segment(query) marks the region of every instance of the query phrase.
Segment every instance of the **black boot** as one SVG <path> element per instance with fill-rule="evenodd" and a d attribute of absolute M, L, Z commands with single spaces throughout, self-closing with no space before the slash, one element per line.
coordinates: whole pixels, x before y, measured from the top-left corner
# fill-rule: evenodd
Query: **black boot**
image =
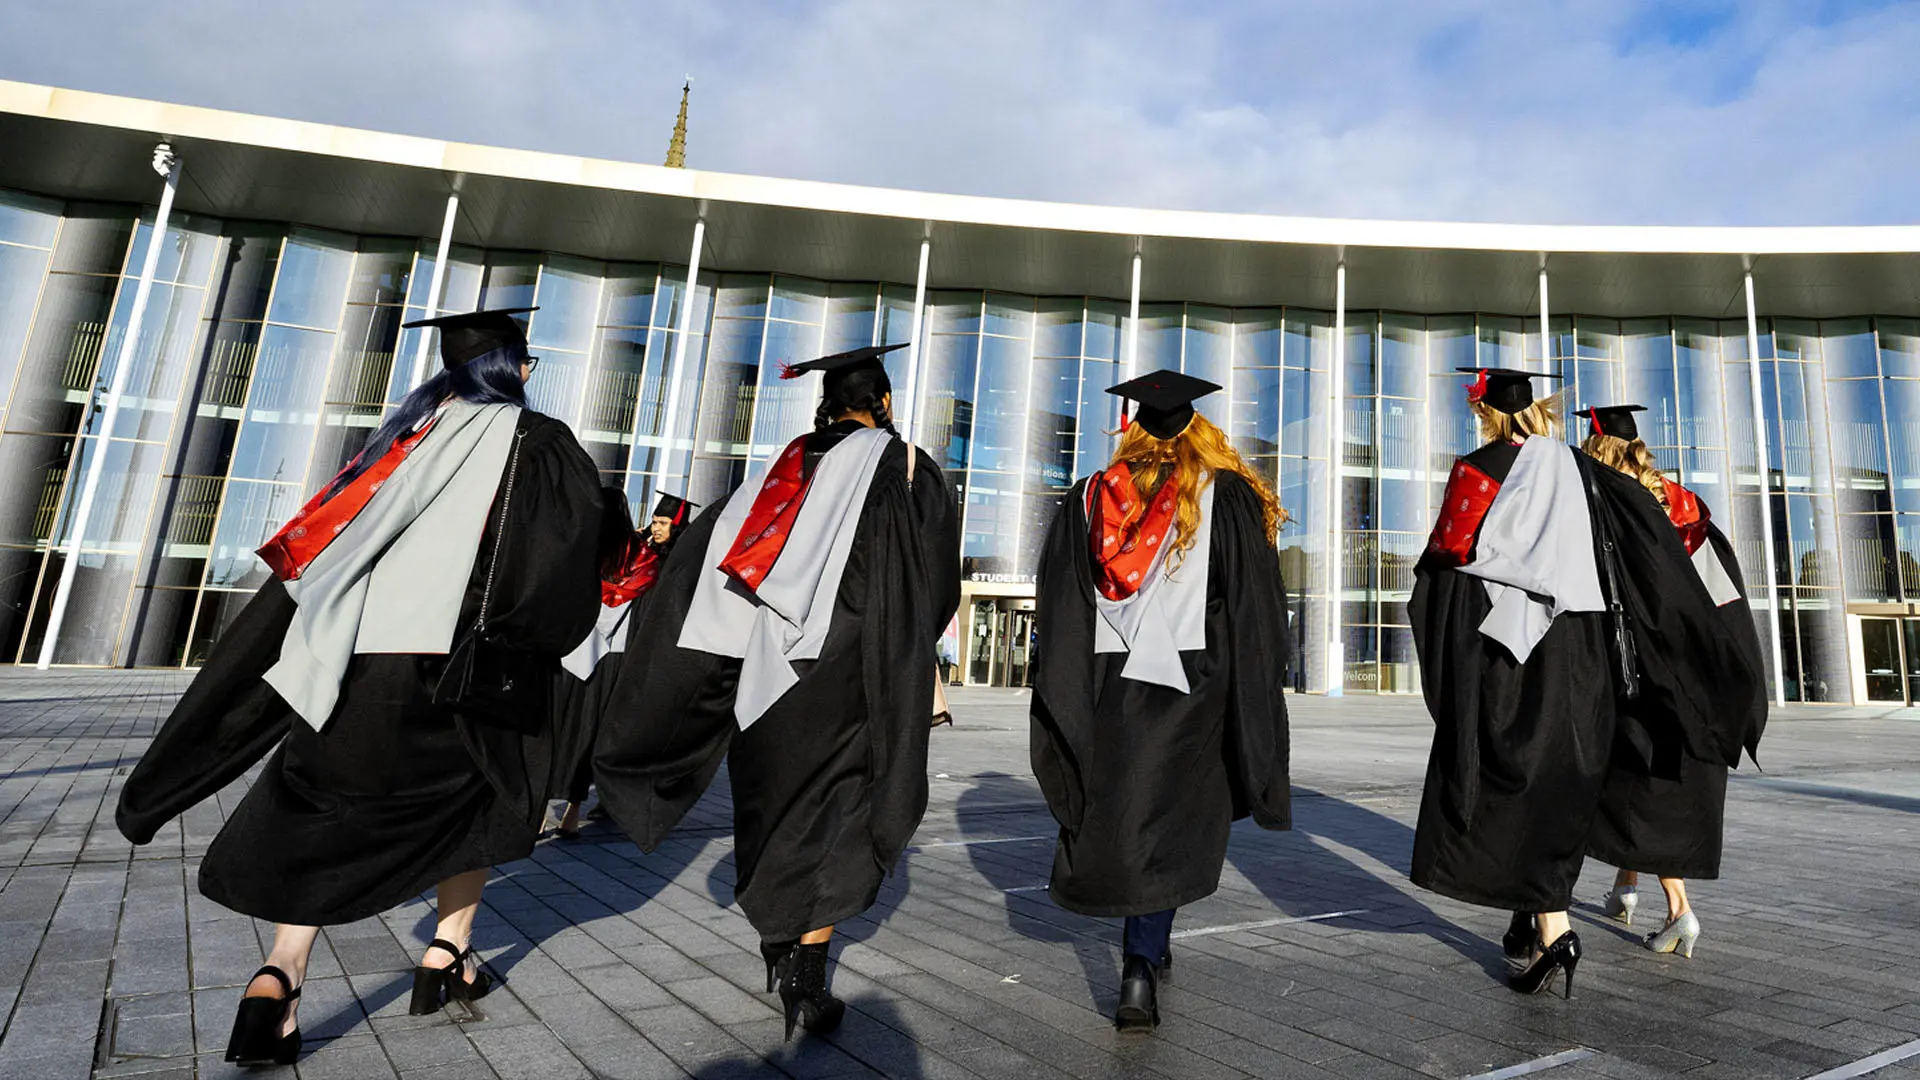
<path fill-rule="evenodd" d="M 796 1024 L 813 1033 L 829 1033 L 841 1023 L 845 1009 L 844 1003 L 832 996 L 827 987 L 828 942 L 814 944 L 798 944 L 786 960 L 778 988 L 785 1015 L 785 1038 L 790 1039 Z"/>
<path fill-rule="evenodd" d="M 775 992 L 781 969 L 798 944 L 797 939 L 778 942 L 761 941 L 759 949 L 766 966 L 767 993 Z"/>
<path fill-rule="evenodd" d="M 1124 959 L 1119 1001 L 1115 1015 L 1115 1024 L 1118 1031 L 1150 1031 L 1158 1026 L 1159 1020 L 1156 995 L 1157 972 L 1151 963 L 1143 957 L 1128 954 Z"/>

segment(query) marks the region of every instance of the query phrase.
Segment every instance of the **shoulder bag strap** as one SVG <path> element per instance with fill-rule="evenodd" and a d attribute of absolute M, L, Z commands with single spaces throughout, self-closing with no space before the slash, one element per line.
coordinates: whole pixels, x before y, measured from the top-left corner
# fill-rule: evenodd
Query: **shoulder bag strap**
<path fill-rule="evenodd" d="M 507 526 L 509 509 L 516 479 L 521 446 L 526 431 L 517 428 L 510 456 L 509 465 L 503 485 L 497 521 L 495 541 L 489 560 L 489 567 L 473 632 L 475 638 L 484 639 L 488 614 L 498 568 L 498 562 Z"/>

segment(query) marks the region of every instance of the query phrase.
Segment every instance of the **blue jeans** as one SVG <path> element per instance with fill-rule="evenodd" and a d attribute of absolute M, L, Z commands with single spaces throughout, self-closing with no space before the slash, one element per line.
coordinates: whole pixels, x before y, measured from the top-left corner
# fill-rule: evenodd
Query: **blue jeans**
<path fill-rule="evenodd" d="M 1169 951 L 1171 930 L 1176 908 L 1148 914 L 1126 917 L 1123 926 L 1123 956 L 1139 956 L 1158 968 Z"/>

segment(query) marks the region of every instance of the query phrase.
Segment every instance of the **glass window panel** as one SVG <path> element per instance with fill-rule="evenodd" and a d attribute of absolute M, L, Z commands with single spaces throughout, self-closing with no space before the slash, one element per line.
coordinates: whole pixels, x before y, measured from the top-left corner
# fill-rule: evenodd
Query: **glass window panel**
<path fill-rule="evenodd" d="M 967 291 L 951 292 L 929 292 L 927 303 L 927 316 L 932 334 L 971 334 L 979 332 L 982 300 L 982 293 Z"/>
<path fill-rule="evenodd" d="M 1033 360 L 1030 423 L 1027 439 L 1026 470 L 1032 483 L 1041 488 L 1064 488 L 1072 482 L 1079 388 L 1079 362 L 1077 358 L 1048 358 Z"/>
<path fill-rule="evenodd" d="M 1863 490 L 1885 491 L 1887 486 L 1887 461 L 1881 405 L 1881 387 L 1878 379 L 1832 380 L 1827 386 L 1831 415 L 1833 465 L 1839 486 Z"/>
<path fill-rule="evenodd" d="M 1283 312 L 1279 309 L 1239 309 L 1233 313 L 1235 323 L 1233 363 L 1236 367 L 1276 367 L 1281 365 Z"/>
<path fill-rule="evenodd" d="M 107 331 L 110 312 L 119 278 L 87 275 L 52 274 L 47 278 L 6 418 L 6 430 L 69 434 L 78 429 L 82 410 L 92 390 Z"/>
<path fill-rule="evenodd" d="M 921 443 L 943 468 L 965 468 L 974 410 L 974 383 L 981 338 L 971 334 L 935 334 L 930 340 L 923 369 L 922 399 L 915 426 L 921 433 Z"/>
<path fill-rule="evenodd" d="M 1042 298 L 1037 304 L 1034 354 L 1039 357 L 1079 357 L 1082 348 L 1083 302 L 1080 298 Z"/>
<path fill-rule="evenodd" d="M 349 305 L 346 309 L 337 346 L 338 352 L 328 384 L 326 399 L 331 402 L 377 405 L 385 401 L 395 361 L 395 349 L 404 315 L 401 308 Z"/>
<path fill-rule="evenodd" d="M 1881 318 L 1876 320 L 1882 374 L 1889 377 L 1920 377 L 1920 320 L 1911 319 Z"/>
<path fill-rule="evenodd" d="M 1282 372 L 1281 407 L 1281 453 L 1294 456 L 1325 457 L 1328 437 L 1326 403 L 1329 389 L 1325 369 L 1311 371 L 1289 368 Z"/>
<path fill-rule="evenodd" d="M 1231 340 L 1233 329 L 1230 310 L 1191 304 L 1188 309 L 1184 341 L 1184 373 L 1224 387 L 1231 385 Z M 1216 393 L 1196 401 L 1196 408 L 1211 421 L 1223 427 L 1228 423 L 1227 411 L 1230 399 L 1225 393 Z"/>
<path fill-rule="evenodd" d="M 623 440 L 632 435 L 644 385 L 650 391 L 642 430 L 657 434 L 664 404 L 664 382 L 661 371 L 647 372 L 647 330 L 630 327 L 615 327 L 601 330 L 597 366 L 589 385 L 581 421 L 582 438 L 604 436 Z"/>
<path fill-rule="evenodd" d="M 1435 374 L 1458 376 L 1457 368 L 1476 366 L 1475 335 L 1475 321 L 1472 315 L 1458 316 L 1436 316 L 1426 319 L 1430 371 Z"/>
<path fill-rule="evenodd" d="M 1286 367 L 1321 371 L 1330 370 L 1333 353 L 1333 318 L 1331 313 L 1288 308 L 1286 316 L 1283 343 L 1283 362 Z"/>
<path fill-rule="evenodd" d="M 1718 358 L 1718 339 L 1714 335 L 1714 324 L 1701 320 L 1676 320 L 1673 332 L 1676 390 L 1678 397 L 1676 416 L 1678 445 L 1693 447 L 1718 447 L 1727 445 L 1723 422 L 1722 367 Z"/>
<path fill-rule="evenodd" d="M 254 364 L 245 415 L 233 456 L 231 472 L 234 477 L 288 482 L 298 486 L 304 478 L 335 335 L 318 331 L 270 325 L 266 330 Z"/>
<path fill-rule="evenodd" d="M 0 394 L 10 391 L 30 326 L 35 304 L 38 299 L 49 258 L 47 251 L 22 246 L 0 245 Z M 4 203 L 0 201 L 0 228 L 4 228 Z"/>
<path fill-rule="evenodd" d="M 1090 358 L 1119 360 L 1119 333 L 1127 305 L 1122 302 L 1089 299 L 1087 303 L 1087 320 L 1083 356 Z"/>
<path fill-rule="evenodd" d="M 349 303 L 399 305 L 405 304 L 416 254 L 412 241 L 366 239 L 361 242 L 359 255 L 355 262 L 348 297 Z"/>
<path fill-rule="evenodd" d="M 1478 319 L 1478 366 L 1520 368 L 1527 354 L 1522 320 L 1518 318 L 1482 315 Z"/>
<path fill-rule="evenodd" d="M 556 256 L 550 257 L 539 276 L 536 303 L 540 309 L 529 317 L 530 344 L 536 352 L 542 348 L 584 353 L 591 343 L 596 315 L 601 264 Z M 543 355 L 541 371 L 535 377 L 543 375 L 547 359 Z"/>
<path fill-rule="evenodd" d="M 985 300 L 985 308 L 982 332 L 987 334 L 1016 337 L 1024 339 L 1031 337 L 1034 321 L 1034 301 L 1030 298 L 999 293 L 987 293 Z"/>
<path fill-rule="evenodd" d="M 1840 519 L 1842 563 L 1846 578 L 1849 599 L 1867 601 L 1896 601 L 1900 597 L 1896 571 L 1897 544 L 1891 515 L 1875 514 L 1871 515 L 1843 515 Z"/>
<path fill-rule="evenodd" d="M 1282 370 L 1275 368 L 1238 368 L 1233 373 L 1233 423 L 1231 435 L 1236 446 L 1243 454 L 1264 455 L 1277 454 L 1280 449 L 1280 407 L 1282 391 Z"/>
<path fill-rule="evenodd" d="M 1079 394 L 1078 443 L 1078 458 L 1074 467 L 1077 476 L 1086 476 L 1105 467 L 1111 461 L 1115 448 L 1115 437 L 1109 433 L 1118 431 L 1120 401 L 1116 396 L 1105 392 L 1107 387 L 1114 385 L 1119 379 L 1117 362 L 1090 359 L 1083 362 Z"/>
<path fill-rule="evenodd" d="M 1181 366 L 1184 308 L 1182 304 L 1141 304 L 1138 334 L 1138 357 L 1132 369 L 1136 375 L 1160 369 L 1180 370 Z"/>
<path fill-rule="evenodd" d="M 914 292 L 911 286 L 886 285 L 881 288 L 882 295 L 879 316 L 881 324 L 877 342 L 888 344 L 908 342 L 913 338 Z M 906 360 L 903 354 L 889 354 L 890 373 L 895 370 L 892 366 L 898 356 L 898 363 L 904 364 Z"/>
<path fill-rule="evenodd" d="M 844 283 L 832 285 L 826 307 L 826 335 L 823 353 L 828 355 L 875 343 L 878 290 L 876 286 L 863 283 Z M 898 341 L 907 341 L 908 327 L 903 323 Z M 895 358 L 889 353 L 888 360 Z"/>
<path fill-rule="evenodd" d="M 380 406 L 329 404 L 323 408 L 323 415 L 316 432 L 314 449 L 303 489 L 309 492 L 318 491 L 344 468 L 361 449 L 382 420 L 383 412 Z"/>
<path fill-rule="evenodd" d="M 1382 315 L 1382 330 L 1380 362 L 1380 394 L 1403 398 L 1419 398 L 1428 365 L 1424 352 L 1426 335 L 1424 325 L 1426 320 L 1420 317 L 1389 313 Z"/>
<path fill-rule="evenodd" d="M 155 281 L 204 285 L 218 245 L 217 225 L 175 212 L 171 215 L 166 239 L 161 248 L 154 275 Z M 131 277 L 137 277 L 143 272 L 148 238 L 151 234 L 154 212 L 149 210 L 143 212 L 130 246 L 124 272 Z"/>
<path fill-rule="evenodd" d="M 1346 369 L 1344 393 L 1349 398 L 1373 395 L 1377 390 L 1377 357 L 1375 351 L 1375 314 L 1350 312 L 1348 318 L 1345 363 Z"/>
<path fill-rule="evenodd" d="M 540 354 L 539 364 L 526 384 L 527 407 L 561 421 L 578 431 L 580 405 L 587 375 L 588 359 L 585 355 L 555 351 Z"/>
<path fill-rule="evenodd" d="M 1819 588 L 1837 588 L 1841 585 L 1833 555 L 1834 546 L 1832 505 L 1828 499 L 1796 494 L 1785 495 L 1791 556 L 1791 583 L 1799 586 Z M 1780 537 L 1776 531 L 1776 545 Z"/>
<path fill-rule="evenodd" d="M 39 548 L 49 539 L 62 508 L 62 495 L 74 446 L 71 436 L 8 434 L 0 438 L 0 548 Z"/>
<path fill-rule="evenodd" d="M 1920 515 L 1903 515 L 1895 516 L 1896 556 L 1899 575 L 1904 595 L 1908 598 L 1920 599 Z"/>
<path fill-rule="evenodd" d="M 768 314 L 771 318 L 819 325 L 824 319 L 827 293 L 827 283 L 809 279 L 780 275 L 774 278 L 771 302 Z"/>
<path fill-rule="evenodd" d="M 8 243 L 50 248 L 54 243 L 63 208 L 59 201 L 15 192 L 0 191 L 0 240 Z"/>
<path fill-rule="evenodd" d="M 535 292 L 541 261 L 537 255 L 520 253 L 501 253 L 489 252 L 483 274 L 477 310 L 508 308 L 523 308 L 535 305 Z M 524 326 L 526 316 L 515 316 Z"/>
<path fill-rule="evenodd" d="M 610 263 L 604 286 L 600 319 L 601 325 L 636 327 L 652 326 L 654 301 L 659 269 L 657 264 Z"/>
<path fill-rule="evenodd" d="M 123 269 L 135 221 L 125 207 L 74 204 L 69 206 L 54 249 L 51 270 L 81 273 L 118 274 Z"/>
<path fill-rule="evenodd" d="M 965 516 L 962 555 L 968 561 L 967 572 L 1011 572 L 1020 518 L 1019 479 L 1013 475 L 971 470 L 965 495 Z"/>
<path fill-rule="evenodd" d="M 278 231 L 232 226 L 226 239 L 226 251 L 222 261 L 224 270 L 215 276 L 212 284 L 213 316 L 227 320 L 258 320 L 264 318 L 280 256 L 283 238 Z"/>
<path fill-rule="evenodd" d="M 288 237 L 283 249 L 268 317 L 274 322 L 331 330 L 338 326 L 354 259 L 352 248 L 343 238 L 338 240 L 304 232 L 297 232 Z"/>
<path fill-rule="evenodd" d="M 1863 318 L 1858 319 L 1826 320 L 1819 325 L 1822 336 L 1821 356 L 1831 378 L 1866 377 L 1880 375 L 1875 335 L 1870 320 Z"/>
<path fill-rule="evenodd" d="M 1825 397 L 1820 364 L 1775 362 L 1774 366 L 1778 390 L 1782 433 L 1781 451 L 1777 457 L 1782 463 L 1785 484 L 1789 490 L 1810 490 L 1821 493 L 1828 490 L 1826 425 L 1821 406 Z"/>
<path fill-rule="evenodd" d="M 758 319 L 715 318 L 709 339 L 705 378 L 699 391 L 702 404 L 699 426 L 699 452 L 705 454 L 746 455 L 751 432 L 765 323 Z M 662 349 L 672 350 L 672 335 L 662 338 Z M 817 381 L 818 376 L 808 376 L 796 381 Z"/>
<path fill-rule="evenodd" d="M 1378 418 L 1379 433 L 1375 447 L 1382 476 L 1393 476 L 1403 479 L 1414 479 L 1421 464 L 1420 456 L 1424 449 L 1425 412 L 1421 404 L 1398 399 L 1380 399 Z"/>
<path fill-rule="evenodd" d="M 972 434 L 974 445 L 970 462 L 970 468 L 1016 473 L 1023 468 L 1022 443 L 1026 428 L 1027 381 L 1030 369 L 1030 343 L 1025 340 L 982 335 L 980 339 L 980 366 Z"/>
<path fill-rule="evenodd" d="M 1896 507 L 1904 511 L 1920 511 L 1920 381 L 1901 379 L 1887 379 L 1880 383 L 1887 420 L 1886 432 L 1891 461 L 1890 477 Z"/>
<path fill-rule="evenodd" d="M 1624 393 L 1618 403 L 1643 404 L 1647 410 L 1636 417 L 1642 439 L 1651 446 L 1674 446 L 1679 442 L 1678 403 L 1674 348 L 1670 324 L 1664 319 L 1627 320 L 1622 324 L 1620 344 L 1624 362 Z M 1617 403 L 1613 400 L 1584 395 L 1578 404 L 1599 405 Z"/>
<path fill-rule="evenodd" d="M 792 379 L 782 379 L 779 374 L 787 365 L 801 363 L 819 355 L 821 328 L 817 325 L 767 320 L 764 350 L 758 376 L 758 400 L 750 457 L 756 460 L 773 455 L 789 441 L 813 427 L 814 416 L 822 394 L 822 377 L 814 372 Z"/>
<path fill-rule="evenodd" d="M 123 394 L 113 436 L 162 441 L 169 436 L 185 384 L 192 367 L 192 351 L 201 328 L 200 313 L 204 290 L 156 284 L 152 288 L 132 360 L 133 366 L 123 386 Z M 133 299 L 131 290 L 122 290 L 114 324 L 104 345 L 101 386 L 112 384 Z M 104 417 L 104 411 L 94 413 L 87 430 L 96 430 Z"/>
<path fill-rule="evenodd" d="M 440 313 L 464 312 L 482 309 L 480 297 L 485 269 L 485 254 L 479 250 L 455 245 L 450 248 L 447 269 L 442 285 L 442 295 L 438 306 Z M 409 292 L 408 304 L 424 311 L 435 265 L 436 243 L 434 247 L 419 252 Z"/>

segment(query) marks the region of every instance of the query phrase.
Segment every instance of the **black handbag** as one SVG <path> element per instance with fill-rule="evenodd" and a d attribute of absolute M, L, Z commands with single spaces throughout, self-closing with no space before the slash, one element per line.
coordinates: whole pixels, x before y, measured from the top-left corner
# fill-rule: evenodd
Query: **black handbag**
<path fill-rule="evenodd" d="M 550 708 L 550 680 L 542 677 L 537 658 L 523 651 L 504 647 L 490 639 L 487 621 L 518 468 L 523 431 L 516 432 L 501 498 L 493 548 L 480 604 L 473 627 L 453 649 L 434 691 L 434 704 L 451 709 L 469 720 L 531 736 L 542 733 L 548 725 Z"/>
<path fill-rule="evenodd" d="M 1621 698 L 1632 702 L 1640 696 L 1640 671 L 1633 629 L 1622 599 L 1620 558 L 1612 526 L 1610 511 L 1602 505 L 1589 470 L 1599 466 L 1582 462 L 1584 479 L 1589 496 L 1596 539 L 1599 549 L 1601 574 L 1616 666 L 1616 680 Z"/>

